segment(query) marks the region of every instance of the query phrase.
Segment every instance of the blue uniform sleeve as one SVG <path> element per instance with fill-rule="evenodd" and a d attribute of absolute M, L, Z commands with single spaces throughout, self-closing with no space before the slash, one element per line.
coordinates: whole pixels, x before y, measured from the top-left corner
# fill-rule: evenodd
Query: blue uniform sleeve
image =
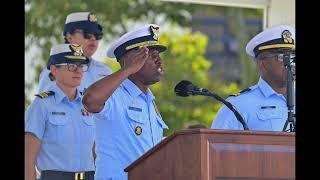
<path fill-rule="evenodd" d="M 48 90 L 51 85 L 54 84 L 54 81 L 51 81 L 49 78 L 49 74 L 50 72 L 46 67 L 41 73 L 39 77 L 39 88 L 38 93 L 40 93 Z"/>
<path fill-rule="evenodd" d="M 39 98 L 35 98 L 35 99 L 29 107 L 25 113 L 25 132 L 29 132 L 34 134 L 38 139 L 42 140 L 44 134 L 47 117 L 47 112 L 46 112 L 43 100 Z"/>
<path fill-rule="evenodd" d="M 224 105 L 223 106 L 218 112 L 216 117 L 213 121 L 211 128 L 212 129 L 222 129 L 239 130 L 243 130 L 243 126 L 242 125 L 237 119 L 234 114 L 229 108 Z"/>
<path fill-rule="evenodd" d="M 97 119 L 99 120 L 110 119 L 110 116 L 111 118 L 113 112 L 112 109 L 115 105 L 115 94 L 117 93 L 117 89 L 108 99 L 105 103 L 103 108 L 100 112 L 96 113 L 93 113 L 93 116 Z"/>

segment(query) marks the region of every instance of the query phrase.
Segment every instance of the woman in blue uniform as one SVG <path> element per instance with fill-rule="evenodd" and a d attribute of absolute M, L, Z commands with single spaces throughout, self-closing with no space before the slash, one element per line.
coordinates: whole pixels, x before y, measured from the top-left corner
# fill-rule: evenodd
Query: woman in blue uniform
<path fill-rule="evenodd" d="M 83 55 L 82 46 L 75 44 L 63 44 L 54 46 L 51 50 L 47 67 L 50 71 L 50 78 L 56 80 L 48 88 L 45 92 L 39 93 L 26 112 L 25 117 L 25 180 L 35 180 L 36 171 L 35 166 L 41 173 L 40 180 L 81 180 L 93 180 L 94 174 L 94 160 L 93 156 L 94 132 L 93 120 L 91 115 L 82 108 L 81 99 L 82 101 L 82 92 L 78 90 L 84 73 L 88 68 L 88 59 Z"/>

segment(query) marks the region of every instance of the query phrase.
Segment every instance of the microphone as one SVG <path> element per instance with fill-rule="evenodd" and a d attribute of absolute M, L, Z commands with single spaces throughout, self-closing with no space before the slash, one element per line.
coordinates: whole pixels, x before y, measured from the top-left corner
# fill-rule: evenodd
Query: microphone
<path fill-rule="evenodd" d="M 241 123 L 244 129 L 245 130 L 249 130 L 248 126 L 247 125 L 238 111 L 234 109 L 233 105 L 229 102 L 226 101 L 222 98 L 216 94 L 208 91 L 207 89 L 203 88 L 199 88 L 193 85 L 190 81 L 184 80 L 182 80 L 175 86 L 174 91 L 178 97 L 179 96 L 186 97 L 192 95 L 200 95 L 212 97 L 226 105 L 234 114 L 239 122 Z"/>
<path fill-rule="evenodd" d="M 289 131 L 291 132 L 295 132 L 296 126 L 294 110 L 294 91 L 295 71 L 295 55 L 289 54 L 291 53 L 285 53 L 283 57 L 283 63 L 286 70 L 286 74 L 287 88 L 286 93 L 287 91 L 287 103 L 288 113 L 288 117 L 283 128 L 284 133 L 286 130 L 287 132 L 287 127 L 289 124 Z"/>
<path fill-rule="evenodd" d="M 183 80 L 181 81 L 176 85 L 174 90 L 176 94 L 176 95 L 184 97 L 186 97 L 190 95 L 198 95 L 194 93 L 200 92 L 207 93 L 208 91 L 208 90 L 203 88 L 199 88 L 195 86 L 190 82 L 186 80 Z"/>

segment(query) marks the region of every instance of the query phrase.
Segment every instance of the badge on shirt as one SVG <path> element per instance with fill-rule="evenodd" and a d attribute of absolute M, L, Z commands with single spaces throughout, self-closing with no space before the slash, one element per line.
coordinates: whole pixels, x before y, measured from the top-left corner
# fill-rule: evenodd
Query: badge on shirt
<path fill-rule="evenodd" d="M 84 108 L 82 108 L 81 111 L 83 116 L 89 116 L 91 114 Z"/>
<path fill-rule="evenodd" d="M 142 128 L 139 126 L 138 125 L 135 129 L 135 134 L 139 136 L 142 132 Z"/>

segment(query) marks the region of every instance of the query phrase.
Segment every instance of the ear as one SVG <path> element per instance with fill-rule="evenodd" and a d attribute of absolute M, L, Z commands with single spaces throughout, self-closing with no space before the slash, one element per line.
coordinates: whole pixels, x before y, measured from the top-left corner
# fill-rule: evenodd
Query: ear
<path fill-rule="evenodd" d="M 68 32 L 65 37 L 68 42 L 71 43 L 73 38 L 73 35 L 69 32 Z"/>
<path fill-rule="evenodd" d="M 263 77 L 266 73 L 267 75 L 268 69 L 269 71 L 269 66 L 267 61 L 261 60 L 257 60 L 258 67 L 260 71 L 260 73 Z"/>
<path fill-rule="evenodd" d="M 50 69 L 51 73 L 55 76 L 57 73 L 57 67 L 54 65 L 50 65 Z"/>
<path fill-rule="evenodd" d="M 260 69 L 264 68 L 264 64 L 262 60 L 256 59 L 257 64 L 259 69 L 262 70 Z"/>

